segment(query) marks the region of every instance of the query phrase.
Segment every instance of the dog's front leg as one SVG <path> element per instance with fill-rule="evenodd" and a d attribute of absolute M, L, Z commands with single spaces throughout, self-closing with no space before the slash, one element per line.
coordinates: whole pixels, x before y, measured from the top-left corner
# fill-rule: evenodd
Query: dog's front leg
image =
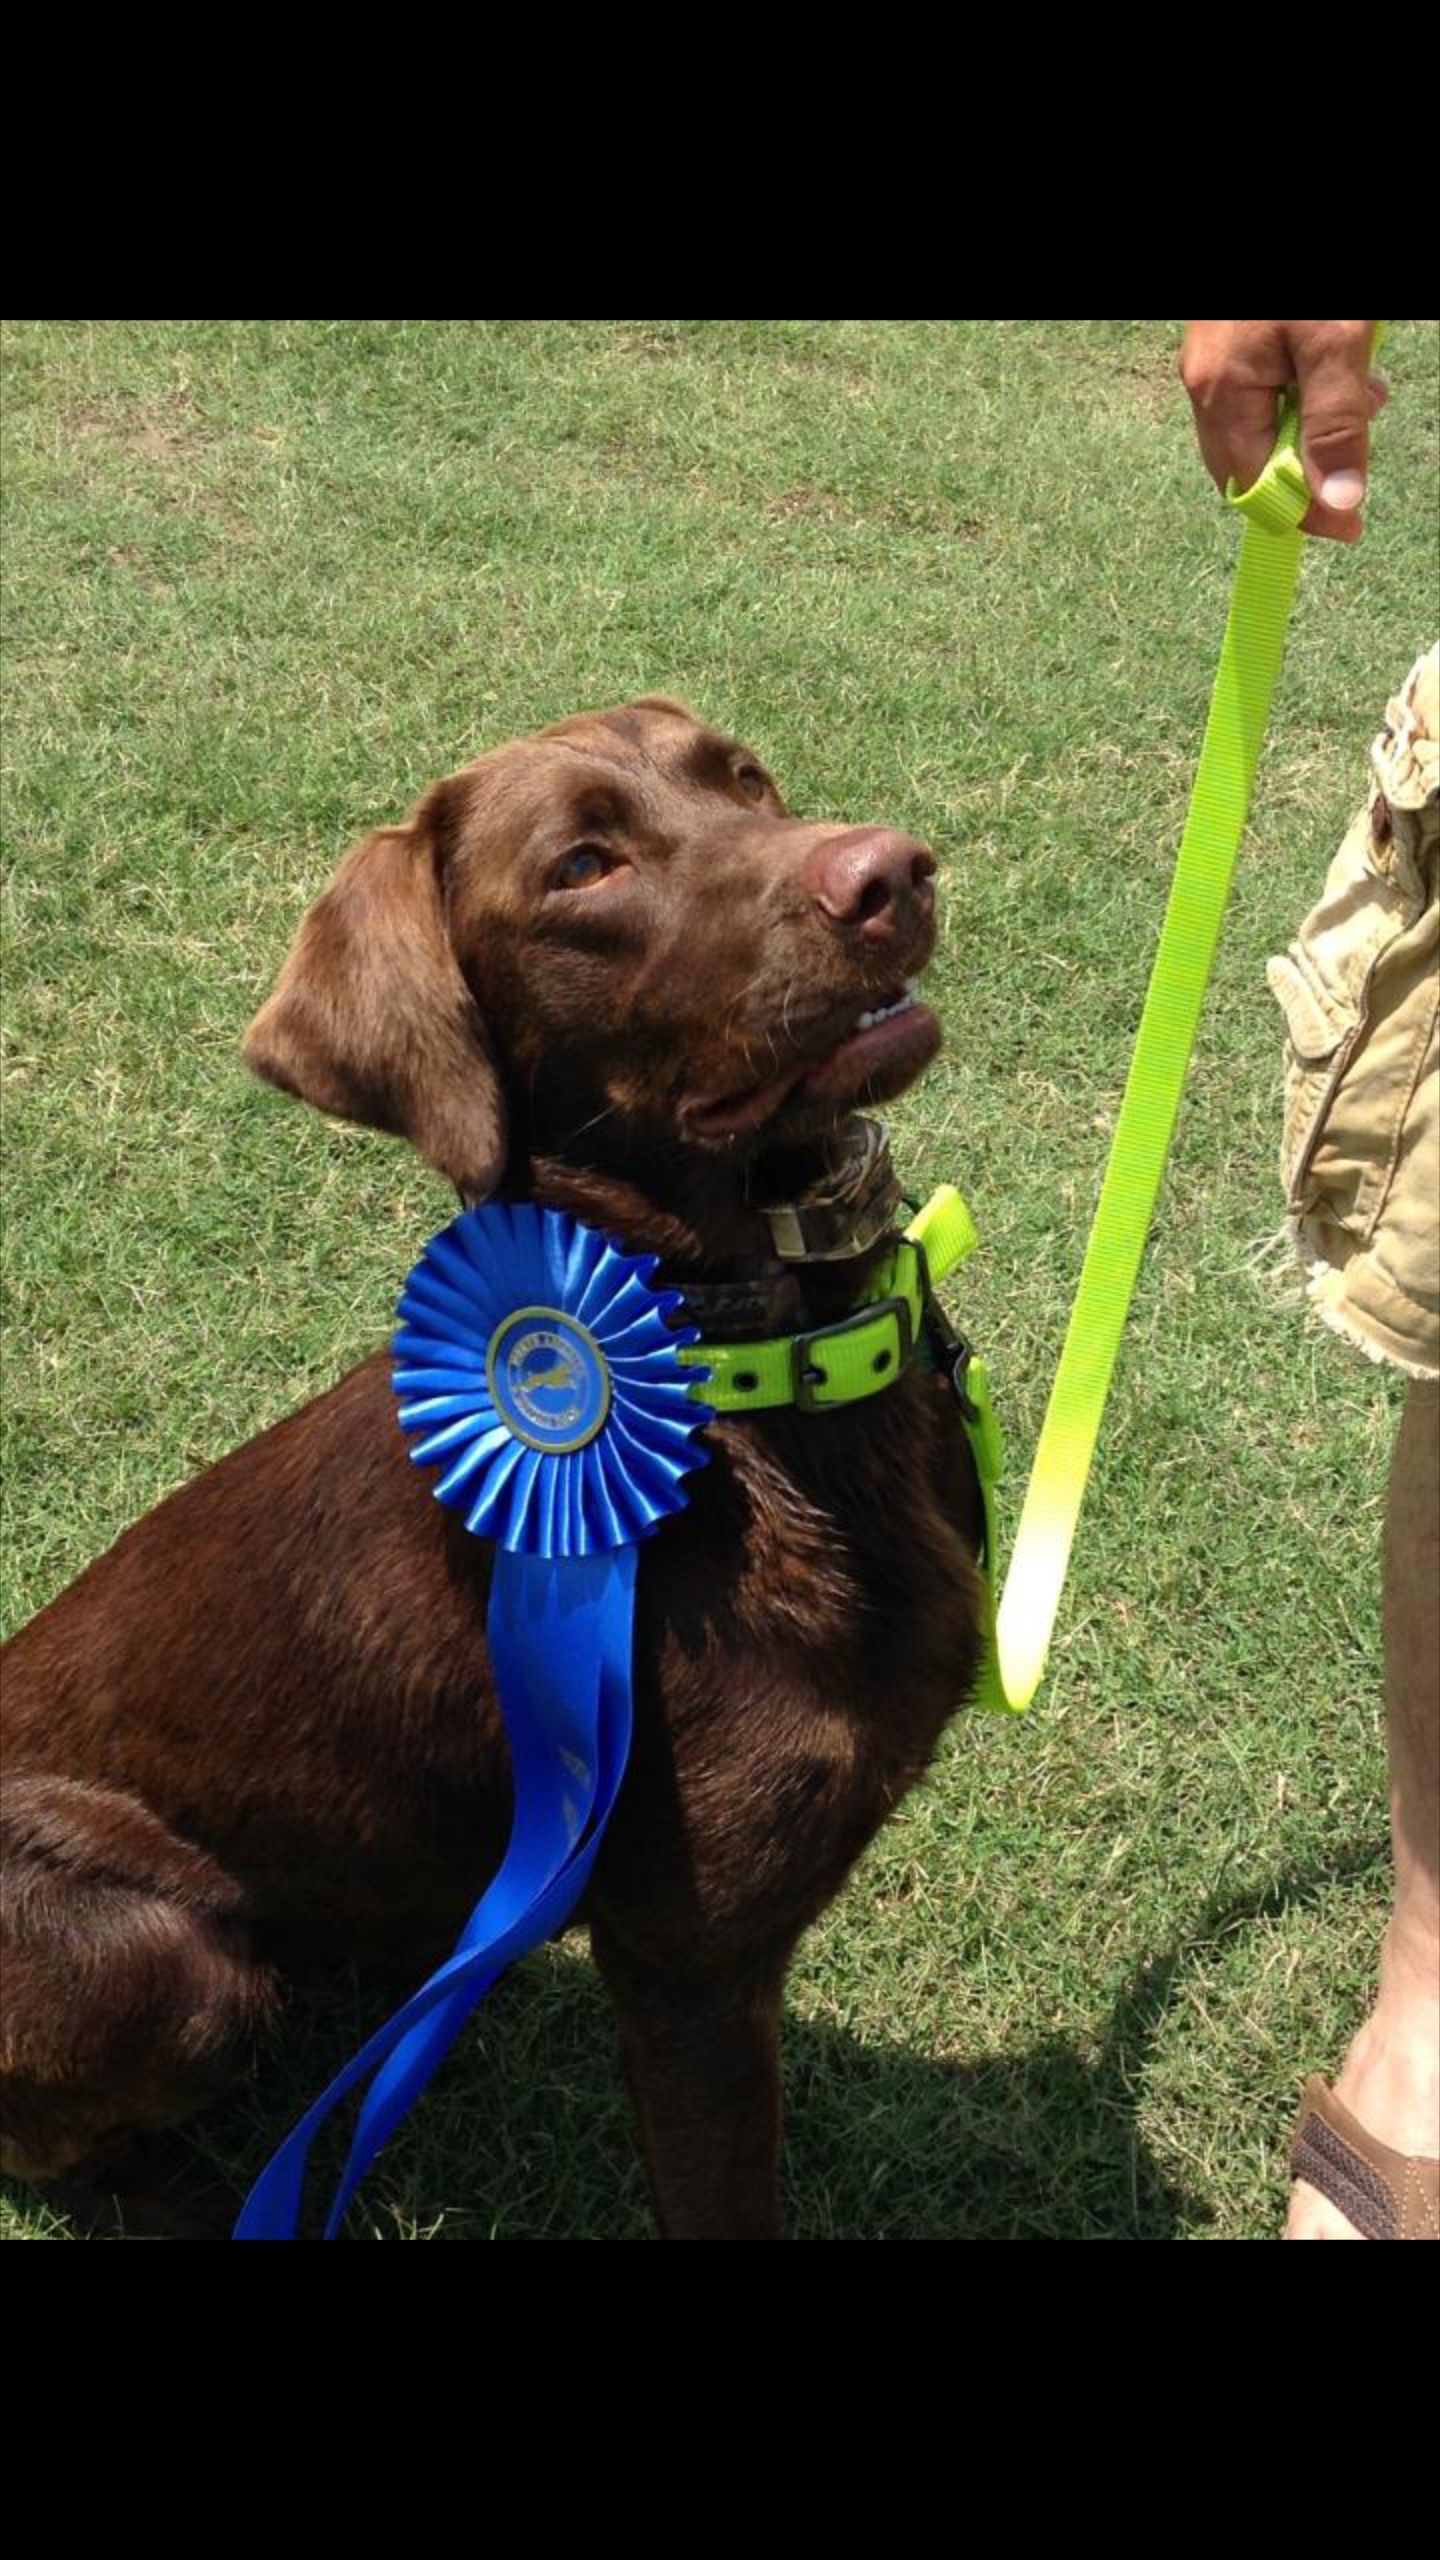
<path fill-rule="evenodd" d="M 617 2010 L 626 2072 L 662 2235 L 671 2239 L 771 2240 L 782 2236 L 778 2168 L 781 2120 L 778 2034 L 782 1984 L 789 1951 L 745 1972 L 692 1978 L 660 1974 L 636 1961 L 598 1919 L 592 1926 L 592 1948 Z"/>

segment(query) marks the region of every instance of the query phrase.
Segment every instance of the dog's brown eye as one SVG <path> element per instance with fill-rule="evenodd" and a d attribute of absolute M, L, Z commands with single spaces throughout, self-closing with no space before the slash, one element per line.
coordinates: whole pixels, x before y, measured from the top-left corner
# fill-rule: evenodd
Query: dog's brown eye
<path fill-rule="evenodd" d="M 552 880 L 552 886 L 561 890 L 583 889 L 600 880 L 614 866 L 606 854 L 591 846 L 579 846 L 572 849 L 558 865 Z"/>
<path fill-rule="evenodd" d="M 757 800 L 763 797 L 767 787 L 766 778 L 761 770 L 754 763 L 746 763 L 736 769 L 735 779 L 747 796 Z"/>

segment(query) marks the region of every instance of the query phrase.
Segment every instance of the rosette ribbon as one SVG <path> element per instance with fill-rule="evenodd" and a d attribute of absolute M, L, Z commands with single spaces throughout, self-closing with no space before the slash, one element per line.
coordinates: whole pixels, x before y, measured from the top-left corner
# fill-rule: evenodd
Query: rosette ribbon
<path fill-rule="evenodd" d="M 401 1296 L 393 1381 L 414 1461 L 443 1469 L 433 1491 L 496 1549 L 486 1630 L 513 1763 L 514 1815 L 506 1856 L 447 1960 L 335 2078 L 261 2173 L 235 2228 L 238 2240 L 295 2237 L 311 2140 L 334 2106 L 369 2080 L 325 2236 L 335 2237 L 363 2174 L 500 1972 L 561 1928 L 584 1890 L 623 1778 L 631 1739 L 633 1615 L 639 1545 L 688 1498 L 682 1479 L 708 1458 L 694 1435 L 713 1417 L 693 1391 L 709 1374 L 677 1360 L 700 1336 L 670 1323 L 681 1294 L 652 1287 L 655 1256 L 633 1256 L 568 1215 L 526 1204 L 495 1203 L 467 1211 L 428 1243 Z"/>

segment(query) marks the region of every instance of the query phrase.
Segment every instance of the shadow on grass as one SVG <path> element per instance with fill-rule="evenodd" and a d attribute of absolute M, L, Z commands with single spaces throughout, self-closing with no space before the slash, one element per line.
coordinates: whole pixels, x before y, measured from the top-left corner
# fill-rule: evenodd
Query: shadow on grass
<path fill-rule="evenodd" d="M 1136 2111 L 1152 2041 L 1185 1978 L 1242 1928 L 1299 1907 L 1374 1869 L 1386 1852 L 1376 1847 L 1242 1893 L 1214 1893 L 1183 1940 L 1134 1969 L 1097 2043 L 1054 2037 L 975 2066 L 937 2062 L 861 2042 L 845 2031 L 787 2017 L 784 2034 L 787 2137 L 784 2173 L 790 2234 L 797 2239 L 1164 2239 L 1202 2231 L 1211 2217 L 1206 2199 L 1162 2170 L 1139 2137 Z M 620 2077 L 616 2037 L 602 1985 L 574 1942 L 543 1951 L 489 1996 L 433 2092 L 421 2101 L 373 2172 L 348 2224 L 349 2238 L 644 2239 L 655 2233 Z M 345 1967 L 294 1992 L 259 2078 L 188 2130 L 154 2138 L 146 2182 L 159 2229 L 173 2199 L 184 2236 L 222 2238 L 245 2189 L 300 2113 L 409 1988 Z M 315 2147 L 309 2191 L 318 2212 L 340 2173 L 345 2135 L 328 2130 Z M 84 2237 L 144 2237 L 146 2218 L 110 2206 L 85 2221 Z M 53 2227 L 32 2194 L 4 2190 L 35 2237 Z"/>

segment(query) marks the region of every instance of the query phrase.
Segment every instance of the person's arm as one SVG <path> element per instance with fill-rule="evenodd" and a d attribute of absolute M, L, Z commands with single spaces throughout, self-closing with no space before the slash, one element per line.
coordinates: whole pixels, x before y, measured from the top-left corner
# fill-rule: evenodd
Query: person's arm
<path fill-rule="evenodd" d="M 1302 458 L 1315 501 L 1304 519 L 1304 530 L 1346 543 L 1360 539 L 1368 461 L 1369 424 L 1387 397 L 1385 384 L 1369 370 L 1375 323 L 1369 320 L 1193 320 L 1187 323 L 1180 361 L 1181 378 L 1191 400 L 1201 453 L 1220 490 L 1232 476 L 1239 488 L 1249 488 L 1262 472 L 1274 442 L 1280 392 L 1295 383 L 1300 389 Z"/>

